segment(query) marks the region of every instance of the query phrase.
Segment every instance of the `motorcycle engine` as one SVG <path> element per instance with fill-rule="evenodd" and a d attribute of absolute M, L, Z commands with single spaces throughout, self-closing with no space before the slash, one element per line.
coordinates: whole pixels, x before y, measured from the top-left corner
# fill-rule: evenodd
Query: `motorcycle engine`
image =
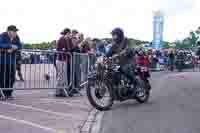
<path fill-rule="evenodd" d="M 118 94 L 120 98 L 120 99 L 125 100 L 131 97 L 132 96 L 133 96 L 134 85 L 130 84 L 128 80 L 128 79 L 125 78 L 121 80 L 119 85 L 118 88 Z"/>

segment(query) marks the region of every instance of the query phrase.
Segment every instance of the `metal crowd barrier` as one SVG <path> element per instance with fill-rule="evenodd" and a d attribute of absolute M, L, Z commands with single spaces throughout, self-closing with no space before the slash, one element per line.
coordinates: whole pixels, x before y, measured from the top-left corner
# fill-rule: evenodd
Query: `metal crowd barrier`
<path fill-rule="evenodd" d="M 88 74 L 91 70 L 93 66 L 94 65 L 96 60 L 96 56 L 92 54 L 75 53 L 73 53 L 73 77 L 72 84 L 73 82 L 72 88 L 76 88 L 79 89 L 86 85 L 87 83 L 87 78 Z"/>
<path fill-rule="evenodd" d="M 69 53 L 57 52 L 41 50 L 23 50 L 11 53 L 5 50 L 4 51 L 0 50 L 0 78 L 1 76 L 0 85 L 0 95 L 4 97 L 4 90 L 16 90 L 49 89 L 59 89 L 64 91 L 65 95 L 68 95 L 70 92 L 76 90 L 78 93 L 82 87 L 87 83 L 87 77 L 88 73 L 91 69 L 91 67 L 95 62 L 96 58 L 94 55 L 77 53 Z M 18 75 L 23 77 L 23 81 L 15 80 Z"/>
<path fill-rule="evenodd" d="M 57 78 L 59 75 L 57 74 L 55 65 L 56 61 L 55 55 L 57 55 L 61 54 L 64 56 L 68 56 L 72 58 L 70 53 L 66 53 L 56 52 L 47 51 L 35 50 L 24 50 L 11 53 L 7 53 L 9 52 L 5 50 L 0 52 L 0 78 L 1 76 L 0 91 L 1 95 L 4 96 L 3 90 L 21 90 L 42 89 L 58 89 L 59 87 L 57 84 Z M 72 84 L 71 80 L 68 85 L 68 81 L 63 81 L 65 82 L 64 87 L 60 87 L 60 89 L 67 90 L 63 88 L 69 88 Z M 16 73 L 21 73 L 22 76 L 24 81 L 19 81 L 15 80 L 16 78 Z M 71 60 L 70 58 L 71 66 L 67 66 L 72 68 L 72 59 Z M 62 62 L 66 63 L 66 60 Z M 71 74 L 72 76 L 72 71 Z"/>

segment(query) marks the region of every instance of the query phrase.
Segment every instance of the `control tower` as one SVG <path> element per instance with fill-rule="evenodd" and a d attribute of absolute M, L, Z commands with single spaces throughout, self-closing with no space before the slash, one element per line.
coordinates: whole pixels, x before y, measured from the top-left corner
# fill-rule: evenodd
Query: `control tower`
<path fill-rule="evenodd" d="M 163 13 L 159 10 L 159 11 L 154 12 L 153 21 L 153 37 L 152 48 L 157 49 L 155 50 L 160 50 L 162 48 L 163 44 L 163 37 L 164 21 L 164 17 Z"/>

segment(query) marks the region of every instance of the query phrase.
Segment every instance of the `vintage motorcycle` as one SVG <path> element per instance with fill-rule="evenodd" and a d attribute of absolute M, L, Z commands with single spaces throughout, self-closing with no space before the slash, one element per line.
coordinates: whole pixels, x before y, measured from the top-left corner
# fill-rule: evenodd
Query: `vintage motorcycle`
<path fill-rule="evenodd" d="M 105 57 L 99 57 L 96 63 L 94 68 L 90 73 L 88 76 L 87 96 L 92 106 L 101 111 L 109 110 L 112 106 L 114 101 L 122 101 L 120 102 L 130 99 L 134 99 L 138 101 L 140 103 L 144 103 L 148 101 L 150 94 L 151 86 L 148 79 L 150 76 L 146 69 L 143 67 L 138 67 L 136 68 L 130 65 L 130 69 L 126 71 L 134 72 L 135 82 L 133 83 L 124 75 L 119 71 L 120 67 L 118 64 L 113 63 L 112 59 L 109 59 Z"/>

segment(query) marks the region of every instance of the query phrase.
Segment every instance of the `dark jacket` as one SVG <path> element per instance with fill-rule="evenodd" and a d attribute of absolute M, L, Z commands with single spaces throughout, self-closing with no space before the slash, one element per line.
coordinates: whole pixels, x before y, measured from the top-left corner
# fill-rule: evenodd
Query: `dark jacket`
<path fill-rule="evenodd" d="M 122 65 L 133 63 L 133 59 L 135 54 L 134 55 L 134 51 L 130 48 L 129 49 L 128 40 L 127 38 L 123 38 L 125 39 L 119 44 L 114 44 L 114 42 L 111 48 L 110 48 L 106 55 L 108 57 L 112 57 L 113 55 L 117 55 L 121 52 L 125 50 L 126 52 L 123 54 L 118 56 L 120 57 L 117 59 L 119 64 Z"/>
<path fill-rule="evenodd" d="M 169 59 L 172 60 L 176 59 L 175 58 L 175 55 L 172 53 L 169 54 Z"/>
<path fill-rule="evenodd" d="M 16 55 L 17 51 L 15 51 L 11 53 L 6 52 L 6 50 L 11 49 L 12 47 L 12 45 L 16 45 L 19 51 L 22 47 L 22 44 L 21 44 L 19 36 L 17 36 L 14 40 L 13 38 L 12 42 L 7 32 L 5 32 L 1 34 L 0 37 L 0 47 L 1 51 L 0 54 L 1 52 L 0 57 L 0 64 L 15 64 L 16 62 Z"/>
<path fill-rule="evenodd" d="M 83 44 L 81 48 L 81 53 L 88 53 L 90 50 L 89 43 L 88 45 L 86 41 L 86 44 L 84 41 Z"/>
<path fill-rule="evenodd" d="M 107 57 L 111 57 L 116 54 L 120 53 L 122 51 L 127 48 L 128 44 L 128 40 L 127 39 L 123 39 L 125 40 L 123 41 L 119 44 L 117 44 L 113 42 L 112 45 L 112 46 L 109 50 L 106 55 Z"/>
<path fill-rule="evenodd" d="M 73 48 L 72 48 L 71 52 L 74 53 L 80 53 L 81 51 L 79 47 L 75 47 Z"/>
<path fill-rule="evenodd" d="M 199 47 L 196 53 L 197 56 L 200 56 L 200 49 Z"/>
<path fill-rule="evenodd" d="M 81 60 L 80 59 L 80 55 L 76 53 L 81 53 L 80 48 L 79 47 L 75 47 L 72 49 L 73 57 L 73 61 L 72 59 L 73 65 L 74 68 L 75 66 L 75 70 L 78 71 L 79 71 L 80 64 Z"/>
<path fill-rule="evenodd" d="M 57 56 L 57 60 L 62 61 L 70 62 L 68 61 L 70 61 L 70 57 L 69 54 L 71 54 L 71 51 L 73 47 L 72 41 L 69 37 L 69 39 L 64 39 L 66 38 L 62 37 L 58 40 L 57 45 L 57 51 L 60 52 Z"/>

